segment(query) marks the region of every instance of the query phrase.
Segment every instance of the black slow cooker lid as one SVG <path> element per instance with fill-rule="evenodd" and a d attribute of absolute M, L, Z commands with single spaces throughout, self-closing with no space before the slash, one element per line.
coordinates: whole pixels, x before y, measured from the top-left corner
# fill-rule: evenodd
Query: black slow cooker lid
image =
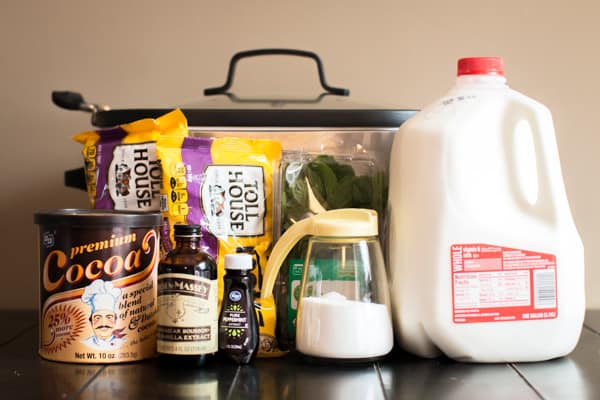
<path fill-rule="evenodd" d="M 264 109 L 241 110 L 223 109 L 182 109 L 190 126 L 227 127 L 330 127 L 346 128 L 351 127 L 398 127 L 415 113 L 415 110 L 360 109 L 332 110 L 294 109 L 290 110 Z M 94 114 L 92 118 L 93 125 L 99 127 L 109 127 L 135 121 L 144 118 L 157 118 L 173 109 L 126 109 L 103 111 Z"/>
<path fill-rule="evenodd" d="M 236 53 L 231 59 L 225 84 L 219 87 L 205 89 L 205 100 L 196 105 L 177 107 L 183 111 L 190 127 L 315 127 L 330 128 L 369 127 L 379 128 L 399 126 L 417 111 L 410 109 L 399 109 L 367 106 L 348 101 L 349 89 L 331 86 L 326 82 L 322 63 L 318 55 L 312 52 L 292 49 L 258 49 Z M 230 92 L 236 66 L 239 59 L 265 55 L 287 55 L 312 58 L 316 63 L 319 79 L 324 92 L 313 98 L 241 98 Z M 92 112 L 92 124 L 97 127 L 110 127 L 146 118 L 156 118 L 167 113 L 176 107 L 164 108 L 139 108 L 111 109 L 86 102 L 80 94 L 75 92 L 56 91 L 52 93 L 53 102 L 60 107 L 73 110 L 82 110 Z"/>

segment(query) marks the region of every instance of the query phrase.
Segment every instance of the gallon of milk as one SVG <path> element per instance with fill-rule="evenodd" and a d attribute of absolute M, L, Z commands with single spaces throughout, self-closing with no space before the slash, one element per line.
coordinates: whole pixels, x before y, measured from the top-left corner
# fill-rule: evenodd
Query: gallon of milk
<path fill-rule="evenodd" d="M 502 60 L 495 57 L 459 59 L 457 83 L 445 96 L 426 107 L 400 128 L 393 142 L 390 167 L 388 266 L 396 336 L 403 349 L 421 356 L 434 357 L 442 353 L 457 360 L 477 362 L 540 361 L 569 354 L 579 339 L 585 311 L 583 246 L 571 215 L 563 181 L 551 114 L 545 106 L 509 88 L 506 83 Z"/>

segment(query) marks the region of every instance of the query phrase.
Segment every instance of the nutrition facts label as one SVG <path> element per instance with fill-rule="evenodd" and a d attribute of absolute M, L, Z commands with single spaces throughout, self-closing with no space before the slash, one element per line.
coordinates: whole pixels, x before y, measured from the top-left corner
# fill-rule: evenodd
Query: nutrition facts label
<path fill-rule="evenodd" d="M 460 323 L 494 322 L 557 318 L 556 259 L 554 255 L 484 244 L 457 244 L 451 246 L 452 290 L 453 302 L 453 322 Z"/>

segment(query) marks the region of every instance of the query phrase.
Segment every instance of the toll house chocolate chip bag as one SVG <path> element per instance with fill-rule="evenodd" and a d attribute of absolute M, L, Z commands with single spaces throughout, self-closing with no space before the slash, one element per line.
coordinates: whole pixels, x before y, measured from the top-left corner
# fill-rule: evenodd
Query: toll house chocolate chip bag
<path fill-rule="evenodd" d="M 177 109 L 156 119 L 144 119 L 116 127 L 86 132 L 77 135 L 73 138 L 84 145 L 83 152 L 85 164 L 87 190 L 92 207 L 98 209 L 109 209 L 135 211 L 158 211 L 160 207 L 160 191 L 162 183 L 162 168 L 156 154 L 156 140 L 163 136 L 188 136 L 187 121 L 183 113 Z"/>
<path fill-rule="evenodd" d="M 161 207 L 164 219 L 161 233 L 163 248 L 168 251 L 173 247 L 173 225 L 180 223 L 202 225 L 201 246 L 218 261 L 219 300 L 223 292 L 224 255 L 234 253 L 248 253 L 253 255 L 255 267 L 252 271 L 255 279 L 254 289 L 258 296 L 262 283 L 262 275 L 273 240 L 273 175 L 278 168 L 281 157 L 281 143 L 272 140 L 258 139 L 191 137 L 161 137 L 157 143 L 157 153 L 163 166 L 163 184 Z M 275 324 L 275 306 L 272 298 L 256 304 L 261 340 L 258 356 L 276 355 Z"/>

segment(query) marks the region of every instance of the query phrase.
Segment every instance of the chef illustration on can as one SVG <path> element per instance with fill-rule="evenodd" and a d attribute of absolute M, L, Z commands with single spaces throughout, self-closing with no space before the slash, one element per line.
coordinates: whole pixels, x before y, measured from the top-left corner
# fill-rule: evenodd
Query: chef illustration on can
<path fill-rule="evenodd" d="M 117 318 L 116 311 L 117 302 L 121 294 L 121 289 L 114 287 L 111 281 L 96 280 L 86 287 L 81 298 L 82 302 L 90 306 L 91 310 L 89 319 L 93 331 L 93 335 L 80 341 L 88 346 L 100 350 L 117 349 L 126 341 L 122 332 L 124 328 L 116 329 Z"/>

